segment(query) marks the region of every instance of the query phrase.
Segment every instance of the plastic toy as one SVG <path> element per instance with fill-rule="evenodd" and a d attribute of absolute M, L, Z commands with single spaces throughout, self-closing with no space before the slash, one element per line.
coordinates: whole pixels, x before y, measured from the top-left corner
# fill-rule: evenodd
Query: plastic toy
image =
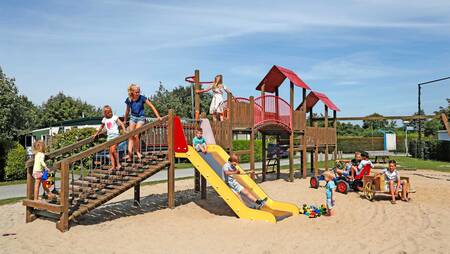
<path fill-rule="evenodd" d="M 319 207 L 317 207 L 313 205 L 308 206 L 307 204 L 303 204 L 302 209 L 300 209 L 300 214 L 304 214 L 306 216 L 310 218 L 316 218 L 326 214 L 326 208 L 324 204 L 323 204 Z"/>

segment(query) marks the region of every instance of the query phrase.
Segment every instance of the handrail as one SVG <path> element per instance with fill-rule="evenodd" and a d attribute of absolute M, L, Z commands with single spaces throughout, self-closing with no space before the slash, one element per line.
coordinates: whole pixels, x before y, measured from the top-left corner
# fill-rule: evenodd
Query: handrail
<path fill-rule="evenodd" d="M 120 136 L 104 143 L 97 145 L 91 148 L 77 154 L 64 159 L 61 162 L 61 164 L 69 164 L 80 159 L 98 152 L 103 150 L 108 147 L 112 145 L 120 143 L 127 140 L 132 136 L 139 134 L 146 131 L 147 130 L 164 122 L 164 121 L 168 120 L 168 116 L 165 116 L 161 118 L 161 119 L 151 123 L 148 123 L 144 125 L 140 128 L 132 131 L 126 134 Z"/>
<path fill-rule="evenodd" d="M 45 158 L 52 159 L 65 153 L 71 152 L 74 150 L 91 143 L 96 140 L 91 136 L 89 137 L 81 140 L 69 145 L 63 147 L 49 153 L 45 154 Z M 34 162 L 34 158 L 26 161 L 25 167 L 28 168 L 32 167 Z M 107 131 L 103 131 L 99 134 L 103 134 Z"/>

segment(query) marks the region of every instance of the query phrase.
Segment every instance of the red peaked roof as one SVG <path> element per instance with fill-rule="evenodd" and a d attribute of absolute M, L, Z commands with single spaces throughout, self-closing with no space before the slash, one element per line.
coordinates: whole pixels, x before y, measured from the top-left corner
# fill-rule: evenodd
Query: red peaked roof
<path fill-rule="evenodd" d="M 261 91 L 263 83 L 264 85 L 265 83 L 265 91 L 270 93 L 274 93 L 275 91 L 284 81 L 287 78 L 297 86 L 303 88 L 310 90 L 312 89 L 293 72 L 293 71 L 283 67 L 274 65 L 259 84 L 256 89 L 257 90 Z"/>
<path fill-rule="evenodd" d="M 329 109 L 336 111 L 340 111 L 340 109 L 324 94 L 319 92 L 313 91 L 312 91 L 307 95 L 306 100 L 306 107 L 308 112 L 319 100 L 323 102 L 324 104 L 328 106 Z M 297 111 L 301 106 L 302 104 L 301 104 L 297 107 Z"/>

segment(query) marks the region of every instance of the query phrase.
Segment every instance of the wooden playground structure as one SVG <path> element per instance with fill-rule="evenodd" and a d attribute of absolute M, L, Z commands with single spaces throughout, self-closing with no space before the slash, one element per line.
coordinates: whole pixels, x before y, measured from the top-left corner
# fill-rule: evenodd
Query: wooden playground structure
<path fill-rule="evenodd" d="M 26 162 L 27 180 L 27 194 L 23 204 L 26 208 L 26 222 L 31 222 L 40 217 L 54 220 L 59 231 L 67 231 L 71 222 L 129 189 L 134 188 L 134 204 L 138 206 L 140 202 L 140 186 L 141 182 L 162 170 L 167 169 L 167 190 L 168 207 L 172 209 L 175 205 L 174 191 L 175 187 L 175 173 L 174 169 L 176 148 L 174 139 L 183 137 L 174 135 L 174 119 L 178 117 L 170 110 L 168 115 L 157 121 L 148 123 L 142 127 L 109 141 L 98 142 L 91 137 L 46 154 L 46 160 L 50 168 L 60 173 L 60 183 L 58 197 L 54 203 L 33 200 L 34 192 L 34 179 L 32 175 L 33 160 Z M 256 88 L 262 96 L 248 98 L 234 97 L 229 93 L 226 105 L 227 109 L 227 118 L 223 121 L 212 122 L 211 125 L 217 145 L 229 153 L 234 153 L 238 155 L 249 154 L 252 175 L 255 169 L 255 157 L 254 142 L 257 131 L 261 134 L 263 147 L 262 155 L 263 161 L 262 181 L 266 180 L 267 169 L 266 160 L 266 138 L 274 135 L 279 143 L 287 136 L 289 147 L 289 180 L 294 181 L 294 152 L 300 152 L 301 176 L 307 178 L 307 152 L 311 152 L 311 167 L 317 175 L 319 153 L 325 153 L 325 167 L 328 168 L 328 156 L 331 151 L 336 158 L 336 114 L 339 110 L 326 95 L 312 91 L 308 94 L 309 86 L 290 70 L 279 66 L 273 66 Z M 107 150 L 112 145 L 121 145 L 134 135 L 139 135 L 143 158 L 139 160 L 133 158 L 131 162 L 122 162 L 122 171 L 110 171 Z M 205 116 L 200 111 L 200 96 L 195 94 L 195 103 L 196 119 L 183 119 L 182 132 L 187 144 L 191 144 L 200 116 Z M 234 133 L 245 133 L 250 135 L 250 150 L 233 151 L 232 141 Z M 319 127 L 318 121 L 313 118 L 313 108 L 319 100 L 325 104 L 323 126 Z M 195 190 L 201 190 L 201 198 L 206 198 L 206 179 L 196 169 L 195 178 Z M 279 97 L 279 88 L 286 79 L 290 82 L 290 97 L 288 102 Z M 303 90 L 300 94 L 302 101 L 298 107 L 294 107 L 295 86 Z M 201 87 L 200 71 L 196 70 L 192 80 L 196 90 Z M 280 158 L 277 158 L 277 178 L 280 178 Z M 328 116 L 328 110 L 333 110 L 332 122 Z M 279 205 L 282 203 L 270 201 L 270 205 Z M 263 192 L 259 191 L 260 196 L 265 196 Z"/>
<path fill-rule="evenodd" d="M 261 133 L 262 143 L 262 181 L 266 181 L 267 169 L 267 153 L 266 146 L 269 135 L 275 137 L 277 145 L 284 144 L 288 145 L 289 159 L 289 180 L 293 182 L 295 174 L 294 161 L 294 152 L 300 152 L 299 160 L 301 177 L 307 178 L 307 152 L 311 153 L 310 167 L 314 174 L 318 175 L 318 163 L 319 153 L 324 153 L 325 169 L 328 169 L 329 155 L 333 153 L 333 159 L 337 157 L 336 114 L 339 109 L 325 94 L 314 91 L 292 71 L 283 67 L 274 65 L 257 86 L 256 90 L 262 95 L 256 98 L 252 96 L 248 98 L 236 97 L 228 93 L 226 105 L 226 117 L 224 121 L 211 122 L 217 143 L 230 153 L 241 155 L 248 154 L 250 158 L 250 175 L 255 173 L 255 156 L 254 143 L 257 132 Z M 248 150 L 233 151 L 232 139 L 235 133 L 250 135 L 250 144 Z M 313 108 L 320 100 L 324 105 L 324 117 L 320 120 L 324 125 L 319 127 L 319 119 L 314 119 Z M 193 84 L 195 90 L 200 90 L 202 84 L 212 82 L 202 82 L 200 78 L 200 71 L 196 70 L 194 76 L 185 79 Z M 279 96 L 280 88 L 286 79 L 289 80 L 289 102 Z M 200 94 L 195 94 L 194 104 L 196 117 L 205 117 L 204 112 L 200 112 Z M 302 100 L 299 106 L 294 106 L 295 87 L 302 89 L 299 94 Z M 201 183 L 205 181 L 196 173 L 195 185 L 197 190 L 201 189 Z M 277 155 L 276 162 L 276 170 L 277 178 L 280 178 L 280 159 Z M 329 109 L 333 112 L 332 118 L 329 117 Z"/>

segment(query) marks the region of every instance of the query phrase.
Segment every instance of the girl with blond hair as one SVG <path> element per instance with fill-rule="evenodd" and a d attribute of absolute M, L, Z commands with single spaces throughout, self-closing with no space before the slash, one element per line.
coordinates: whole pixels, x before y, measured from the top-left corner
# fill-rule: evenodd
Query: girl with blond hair
<path fill-rule="evenodd" d="M 32 175 L 35 180 L 34 191 L 34 200 L 38 200 L 39 198 L 39 193 L 40 187 L 42 180 L 43 175 L 45 170 L 49 170 L 45 162 L 45 145 L 43 141 L 41 140 L 37 140 L 33 145 L 34 162 Z M 55 197 L 54 196 L 48 188 L 44 185 L 43 184 L 43 188 L 49 199 L 53 199 Z"/>
<path fill-rule="evenodd" d="M 223 85 L 222 80 L 222 76 L 220 75 L 216 75 L 216 76 L 213 83 L 207 88 L 203 90 L 196 90 L 196 93 L 202 93 L 207 92 L 211 90 L 213 94 L 213 97 L 210 106 L 210 113 L 213 117 L 213 121 L 217 121 L 217 117 L 219 116 L 220 121 L 224 121 L 224 102 L 225 102 L 223 93 L 224 94 L 226 92 L 231 93 L 231 91 Z"/>
<path fill-rule="evenodd" d="M 152 103 L 148 99 L 148 98 L 141 94 L 139 85 L 135 84 L 130 84 L 128 87 L 128 96 L 125 101 L 126 107 L 124 119 L 125 125 L 130 115 L 129 131 L 132 131 L 141 127 L 145 124 L 145 120 L 144 105 L 149 106 L 159 121 L 161 118 L 159 113 Z M 128 155 L 124 158 L 129 161 L 133 155 L 133 148 L 139 160 L 142 156 L 140 152 L 140 148 L 139 135 L 135 135 L 130 138 L 128 142 Z"/>

